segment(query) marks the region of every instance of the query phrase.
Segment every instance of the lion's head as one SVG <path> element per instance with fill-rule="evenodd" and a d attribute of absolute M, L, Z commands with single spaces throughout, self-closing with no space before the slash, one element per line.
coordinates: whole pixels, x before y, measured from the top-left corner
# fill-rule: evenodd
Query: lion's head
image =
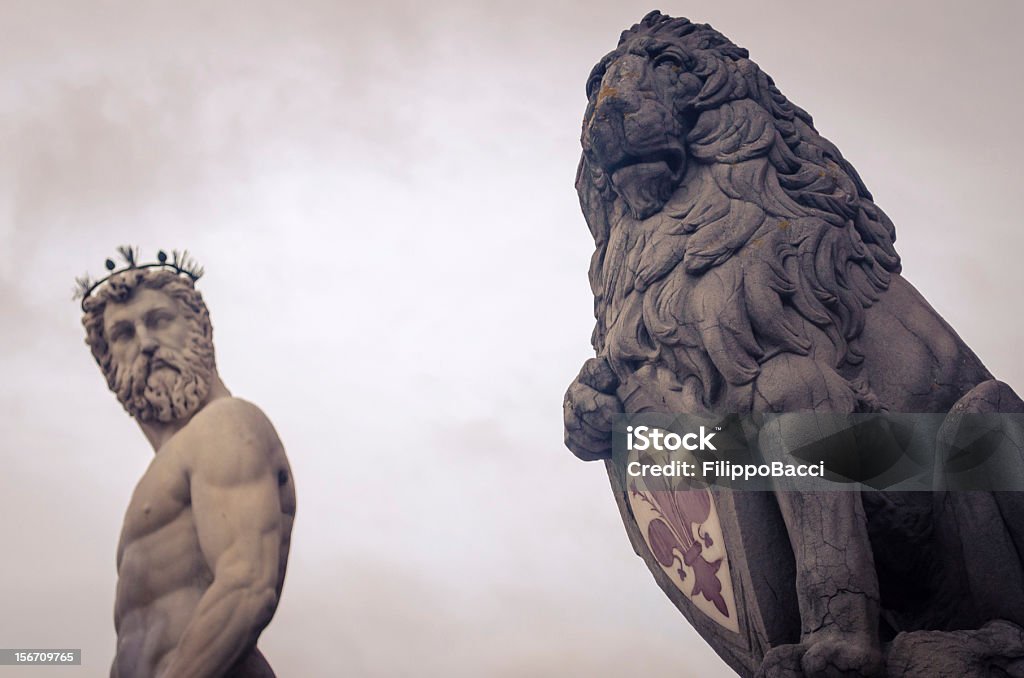
<path fill-rule="evenodd" d="M 723 385 L 751 383 L 764 359 L 784 351 L 806 354 L 823 335 L 831 341 L 835 365 L 856 365 L 860 358 L 851 342 L 861 331 L 865 310 L 889 284 L 890 275 L 900 270 L 893 226 L 839 150 L 815 131 L 810 115 L 788 101 L 743 50 L 709 26 L 652 13 L 621 35 L 618 47 L 597 64 L 589 77 L 577 190 L 597 247 L 590 271 L 596 311 L 595 347 L 623 371 L 656 361 L 699 380 L 704 401 L 710 405 Z"/>

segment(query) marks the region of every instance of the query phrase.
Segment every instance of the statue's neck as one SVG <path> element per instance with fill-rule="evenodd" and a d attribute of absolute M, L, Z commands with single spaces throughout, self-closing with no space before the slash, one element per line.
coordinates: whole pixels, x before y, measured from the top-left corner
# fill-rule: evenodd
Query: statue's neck
<path fill-rule="evenodd" d="M 179 431 L 187 425 L 195 415 L 211 402 L 218 399 L 231 396 L 230 392 L 226 387 L 215 371 L 209 393 L 197 409 L 189 417 L 166 423 L 160 422 L 138 422 L 141 429 L 156 453 Z"/>

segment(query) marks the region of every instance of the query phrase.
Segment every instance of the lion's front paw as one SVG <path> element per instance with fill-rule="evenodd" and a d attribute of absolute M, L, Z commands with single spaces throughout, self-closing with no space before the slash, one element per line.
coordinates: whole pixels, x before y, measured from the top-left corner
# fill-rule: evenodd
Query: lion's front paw
<path fill-rule="evenodd" d="M 778 646 L 771 649 L 765 656 L 760 667 L 755 675 L 755 678 L 803 678 L 804 674 L 801 661 L 808 648 L 804 645 L 792 644 Z"/>
<path fill-rule="evenodd" d="M 615 394 L 618 381 L 605 359 L 594 358 L 587 361 L 567 391 L 564 404 L 565 445 L 579 458 L 587 461 L 610 458 L 612 445 L 612 429 L 616 415 L 622 414 L 622 404 Z"/>
<path fill-rule="evenodd" d="M 802 644 L 782 645 L 771 649 L 765 656 L 755 678 L 848 678 L 875 677 L 884 675 L 882 656 L 878 648 L 857 638 L 834 637 L 806 641 Z"/>
<path fill-rule="evenodd" d="M 809 645 L 802 659 L 804 674 L 808 678 L 840 678 L 884 676 L 881 651 L 870 642 L 856 637 L 836 637 L 818 640 Z"/>

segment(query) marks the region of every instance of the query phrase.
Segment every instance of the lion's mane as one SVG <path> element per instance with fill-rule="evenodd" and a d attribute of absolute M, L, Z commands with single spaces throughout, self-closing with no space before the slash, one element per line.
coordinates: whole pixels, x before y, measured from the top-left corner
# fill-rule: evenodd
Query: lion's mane
<path fill-rule="evenodd" d="M 652 44 L 669 43 L 689 56 L 686 73 L 699 77 L 700 90 L 675 100 L 675 115 L 685 116 L 687 168 L 678 190 L 659 213 L 645 220 L 631 219 L 602 168 L 584 154 L 577 178 L 577 190 L 597 246 L 590 272 L 597 321 L 593 341 L 597 353 L 609 355 L 616 372 L 652 363 L 668 366 L 675 374 L 698 378 L 705 406 L 717 403 L 725 385 L 742 386 L 754 382 L 764 361 L 779 353 L 820 354 L 822 332 L 832 342 L 828 350 L 835 368 L 854 373 L 862 358 L 853 342 L 863 329 L 865 311 L 889 286 L 891 275 L 900 271 L 893 224 L 875 204 L 865 185 L 836 147 L 817 133 L 808 114 L 787 100 L 746 52 L 710 27 L 653 12 L 621 35 L 618 48 L 595 66 L 596 75 L 642 40 Z M 641 292 L 643 304 L 627 304 L 626 297 Z"/>

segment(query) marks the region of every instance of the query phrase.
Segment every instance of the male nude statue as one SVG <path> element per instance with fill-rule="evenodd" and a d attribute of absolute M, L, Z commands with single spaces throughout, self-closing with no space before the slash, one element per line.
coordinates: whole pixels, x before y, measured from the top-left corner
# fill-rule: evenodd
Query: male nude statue
<path fill-rule="evenodd" d="M 127 510 L 117 554 L 118 581 L 115 608 L 117 648 L 110 675 L 117 678 L 183 678 L 275 675 L 255 644 L 276 610 L 284 580 L 296 502 L 293 482 L 285 452 L 270 422 L 255 405 L 233 397 L 216 373 L 209 314 L 188 270 L 167 263 L 161 252 L 161 265 L 131 267 L 116 273 L 86 294 L 82 305 L 88 345 L 114 393 L 141 428 L 156 454 L 136 487 Z"/>

